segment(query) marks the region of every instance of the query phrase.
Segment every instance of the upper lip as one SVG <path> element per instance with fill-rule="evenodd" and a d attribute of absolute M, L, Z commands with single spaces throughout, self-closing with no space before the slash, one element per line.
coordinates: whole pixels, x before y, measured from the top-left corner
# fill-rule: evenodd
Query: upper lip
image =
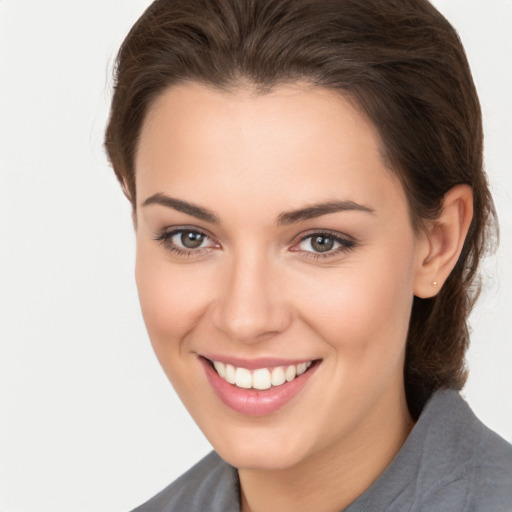
<path fill-rule="evenodd" d="M 201 354 L 202 357 L 211 361 L 218 361 L 226 364 L 230 364 L 235 367 L 239 367 L 251 370 L 262 368 L 270 368 L 282 366 L 288 366 L 315 361 L 315 358 L 297 358 L 292 359 L 271 357 L 253 358 L 243 358 L 214 354 Z"/>

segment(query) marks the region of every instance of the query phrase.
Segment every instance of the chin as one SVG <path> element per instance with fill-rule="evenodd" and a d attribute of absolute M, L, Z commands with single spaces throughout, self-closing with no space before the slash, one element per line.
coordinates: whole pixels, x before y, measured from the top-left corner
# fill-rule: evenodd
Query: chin
<path fill-rule="evenodd" d="M 290 453 L 276 453 L 276 451 L 264 452 L 259 449 L 245 449 L 234 449 L 218 452 L 223 459 L 231 465 L 238 469 L 268 471 L 276 471 L 288 469 L 298 464 L 303 458 L 304 454 L 297 450 Z"/>
<path fill-rule="evenodd" d="M 212 443 L 219 456 L 231 465 L 239 469 L 276 471 L 293 467 L 302 461 L 307 457 L 307 453 L 304 449 L 304 443 L 300 443 L 298 439 L 293 439 L 288 434 L 284 436 L 274 432 L 264 435 L 261 431 L 257 433 L 250 433 L 250 435 L 239 436 L 233 435 L 220 438 L 218 443 Z"/>

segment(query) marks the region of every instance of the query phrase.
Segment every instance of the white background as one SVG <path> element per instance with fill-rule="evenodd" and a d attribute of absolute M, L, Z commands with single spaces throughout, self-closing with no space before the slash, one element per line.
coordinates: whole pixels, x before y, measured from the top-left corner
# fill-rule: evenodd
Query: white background
<path fill-rule="evenodd" d="M 134 243 L 128 202 L 123 198 L 101 148 L 111 86 L 110 69 L 117 49 L 128 29 L 149 3 L 145 0 L 108 1 L 104 0 L 0 0 L 1 149 L 0 154 L 1 301 L 0 510 L 6 512 L 119 512 L 129 510 L 161 489 L 210 449 L 176 397 L 153 356 L 140 315 L 133 275 Z M 512 442 L 512 352 L 510 316 L 512 309 L 512 2 L 508 0 L 436 0 L 436 4 L 459 30 L 472 65 L 485 116 L 487 166 L 501 220 L 502 238 L 500 253 L 486 263 L 487 287 L 472 318 L 473 342 L 469 357 L 471 375 L 464 395 L 484 422 Z"/>

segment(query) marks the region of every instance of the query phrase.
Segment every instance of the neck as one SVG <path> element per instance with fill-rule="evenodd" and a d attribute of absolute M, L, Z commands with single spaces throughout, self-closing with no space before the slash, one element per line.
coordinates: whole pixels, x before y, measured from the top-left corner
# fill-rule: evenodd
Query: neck
<path fill-rule="evenodd" d="M 400 399 L 383 405 L 373 412 L 370 418 L 348 435 L 344 435 L 335 446 L 330 445 L 328 449 L 310 456 L 293 467 L 276 470 L 262 470 L 240 469 L 239 473 L 241 488 L 241 512 L 280 512 L 284 510 L 304 511 L 337 512 L 347 507 L 372 484 L 391 462 L 402 446 L 414 425 L 408 410 L 404 394 Z"/>

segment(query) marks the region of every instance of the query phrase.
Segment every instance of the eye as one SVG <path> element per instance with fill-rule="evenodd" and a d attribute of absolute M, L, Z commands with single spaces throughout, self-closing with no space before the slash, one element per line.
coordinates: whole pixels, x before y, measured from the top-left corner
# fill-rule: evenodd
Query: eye
<path fill-rule="evenodd" d="M 201 247 L 208 239 L 205 234 L 195 231 L 191 231 L 188 230 L 175 233 L 170 239 L 175 245 L 180 246 L 187 249 L 196 249 Z"/>
<path fill-rule="evenodd" d="M 312 235 L 302 240 L 299 246 L 301 250 L 305 250 L 307 251 L 312 250 L 315 252 L 319 252 L 321 253 L 329 251 L 336 247 L 337 242 L 335 241 L 334 237 L 326 235 L 318 234 L 316 235 Z"/>
<path fill-rule="evenodd" d="M 170 231 L 166 231 L 157 236 L 156 239 L 162 243 L 166 249 L 183 256 L 188 256 L 194 253 L 201 253 L 206 249 L 218 247 L 218 244 L 213 241 L 208 235 L 201 231 L 194 229 L 181 228 Z"/>
<path fill-rule="evenodd" d="M 297 252 L 304 252 L 309 257 L 327 257 L 351 250 L 355 246 L 355 242 L 351 239 L 335 234 L 327 232 L 316 232 L 303 236 L 300 240 L 291 250 Z"/>

